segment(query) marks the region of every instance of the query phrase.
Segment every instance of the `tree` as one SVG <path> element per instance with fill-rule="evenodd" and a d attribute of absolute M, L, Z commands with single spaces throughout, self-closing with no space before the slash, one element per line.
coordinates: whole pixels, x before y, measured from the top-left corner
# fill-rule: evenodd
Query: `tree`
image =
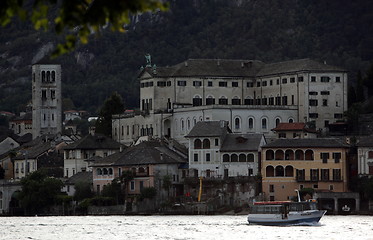
<path fill-rule="evenodd" d="M 124 32 L 126 24 L 129 24 L 129 20 L 130 14 L 136 14 L 147 11 L 166 10 L 169 5 L 159 0 L 106 0 L 67 0 L 63 1 L 49 0 L 34 0 L 31 7 L 29 1 L 21 0 L 4 0 L 0 2 L 0 23 L 3 27 L 13 21 L 13 17 L 17 16 L 24 21 L 31 21 L 33 26 L 36 30 L 41 29 L 47 30 L 50 25 L 53 25 L 55 33 L 60 34 L 68 32 L 65 38 L 65 42 L 58 45 L 54 53 L 54 57 L 60 55 L 74 49 L 77 42 L 86 44 L 91 33 L 100 34 L 105 26 L 109 26 L 112 31 Z M 57 7 L 56 16 L 47 16 L 50 12 L 54 13 Z M 49 20 L 54 17 L 53 21 Z"/>
<path fill-rule="evenodd" d="M 356 94 L 356 101 L 359 102 L 364 102 L 365 100 L 364 92 L 364 88 L 363 83 L 364 85 L 363 79 L 361 75 L 361 73 L 362 72 L 358 71 L 357 76 Z"/>
<path fill-rule="evenodd" d="M 145 187 L 141 190 L 141 194 L 140 197 L 144 199 L 152 199 L 156 196 L 157 192 L 157 190 L 153 187 Z"/>
<path fill-rule="evenodd" d="M 172 185 L 171 177 L 170 175 L 167 175 L 163 176 L 163 187 L 167 192 L 167 197 L 169 197 L 169 190 Z"/>
<path fill-rule="evenodd" d="M 373 96 L 373 63 L 372 63 L 366 74 L 366 77 L 364 79 L 364 85 L 367 87 L 368 91 L 368 97 L 369 97 Z"/>
<path fill-rule="evenodd" d="M 116 200 L 116 204 L 123 204 L 124 200 L 124 193 L 122 189 L 120 180 L 118 178 L 114 178 L 111 183 L 104 186 L 103 191 L 102 189 L 101 195 L 104 197 L 109 197 Z"/>
<path fill-rule="evenodd" d="M 103 105 L 100 110 L 99 115 L 99 117 L 96 123 L 96 131 L 97 133 L 101 133 L 109 137 L 111 137 L 112 133 L 112 115 L 114 114 L 118 114 L 123 113 L 124 107 L 121 96 L 116 92 L 115 92 L 107 99 L 106 99 Z"/>
<path fill-rule="evenodd" d="M 48 177 L 43 171 L 36 171 L 21 179 L 22 190 L 20 193 L 20 198 L 19 198 L 21 206 L 25 209 L 26 214 L 36 214 L 46 208 L 55 204 L 57 200 L 59 195 L 61 195 L 61 189 L 63 185 L 62 181 L 57 179 Z"/>
<path fill-rule="evenodd" d="M 77 182 L 75 185 L 75 187 L 74 200 L 79 202 L 85 199 L 93 197 L 94 194 L 93 193 L 91 188 L 91 184 L 87 182 Z"/>

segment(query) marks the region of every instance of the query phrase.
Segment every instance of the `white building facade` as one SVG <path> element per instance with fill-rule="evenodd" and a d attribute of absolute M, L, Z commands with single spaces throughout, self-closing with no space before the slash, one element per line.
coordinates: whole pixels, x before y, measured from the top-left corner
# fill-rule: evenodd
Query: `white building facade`
<path fill-rule="evenodd" d="M 219 60 L 205 59 L 195 60 L 191 59 L 171 67 L 160 68 L 152 67 L 144 68 L 139 76 L 140 86 L 140 112 L 113 116 L 113 138 L 124 144 L 130 144 L 140 136 L 150 135 L 158 137 L 170 137 L 187 145 L 187 141 L 184 137 L 198 121 L 213 121 L 226 120 L 234 133 L 262 133 L 268 136 L 274 135 L 270 130 L 275 127 L 281 122 L 314 122 L 317 129 L 324 129 L 330 123 L 343 119 L 343 112 L 347 110 L 347 74 L 345 70 L 309 59 L 305 59 L 269 64 L 258 61 L 244 60 Z"/>

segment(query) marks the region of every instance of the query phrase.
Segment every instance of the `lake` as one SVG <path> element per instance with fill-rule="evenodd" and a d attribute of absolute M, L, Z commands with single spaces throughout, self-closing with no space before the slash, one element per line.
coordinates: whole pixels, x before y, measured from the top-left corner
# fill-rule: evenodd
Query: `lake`
<path fill-rule="evenodd" d="M 66 239 L 70 240 L 123 239 L 144 239 L 148 240 L 155 239 L 197 239 L 216 240 L 223 239 L 227 240 L 244 239 L 304 239 L 308 240 L 313 239 L 334 239 L 338 240 L 347 239 L 373 239 L 373 216 L 359 216 L 355 215 L 347 216 L 324 216 L 318 224 L 307 226 L 285 226 L 277 227 L 253 225 L 249 225 L 245 215 L 231 216 L 224 215 L 204 216 L 89 216 L 43 217 L 1 217 L 0 234 L 0 239 L 4 240 L 29 239 L 38 239 L 42 240 L 47 239 L 55 240 Z"/>

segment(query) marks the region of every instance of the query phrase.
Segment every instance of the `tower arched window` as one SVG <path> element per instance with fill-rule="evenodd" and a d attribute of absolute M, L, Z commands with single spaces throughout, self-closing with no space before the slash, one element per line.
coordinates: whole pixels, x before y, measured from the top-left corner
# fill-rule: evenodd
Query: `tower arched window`
<path fill-rule="evenodd" d="M 52 82 L 55 82 L 55 71 L 52 71 L 51 78 Z"/>
<path fill-rule="evenodd" d="M 46 75 L 44 70 L 43 72 L 42 70 L 42 82 L 45 82 L 45 76 L 46 78 L 45 74 Z"/>
<path fill-rule="evenodd" d="M 266 118 L 262 118 L 261 122 L 262 124 L 262 129 L 265 130 L 267 129 L 267 119 Z"/>
<path fill-rule="evenodd" d="M 250 117 L 248 120 L 248 127 L 250 130 L 254 129 L 254 118 Z"/>
<path fill-rule="evenodd" d="M 238 117 L 236 117 L 234 121 L 235 127 L 235 129 L 240 129 L 240 118 Z"/>
<path fill-rule="evenodd" d="M 50 82 L 50 71 L 47 71 L 47 82 Z"/>
<path fill-rule="evenodd" d="M 275 121 L 275 126 L 276 128 L 279 124 L 280 122 L 281 124 L 281 119 L 280 118 L 276 118 Z"/>

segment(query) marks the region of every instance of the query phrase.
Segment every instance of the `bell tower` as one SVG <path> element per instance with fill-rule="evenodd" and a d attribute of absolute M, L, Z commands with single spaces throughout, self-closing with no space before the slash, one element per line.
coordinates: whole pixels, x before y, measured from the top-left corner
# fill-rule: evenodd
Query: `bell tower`
<path fill-rule="evenodd" d="M 32 66 L 32 125 L 33 139 L 44 134 L 54 134 L 61 133 L 62 125 L 62 110 L 61 87 L 61 65 L 57 64 L 43 64 L 39 63 Z"/>

